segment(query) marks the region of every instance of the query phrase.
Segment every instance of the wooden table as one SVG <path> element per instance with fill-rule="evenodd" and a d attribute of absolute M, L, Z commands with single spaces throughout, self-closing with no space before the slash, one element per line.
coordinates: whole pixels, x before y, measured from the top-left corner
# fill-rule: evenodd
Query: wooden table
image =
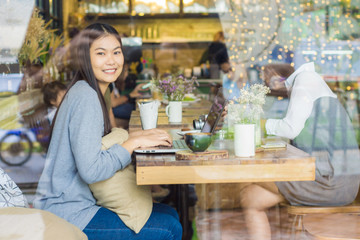
<path fill-rule="evenodd" d="M 175 154 L 136 154 L 136 173 L 138 185 L 155 185 L 159 184 L 167 185 L 172 184 L 176 185 L 178 195 L 177 207 L 183 227 L 184 233 L 184 239 L 189 239 L 188 228 L 188 184 L 217 183 L 254 182 L 279 181 L 310 181 L 315 179 L 315 158 L 310 156 L 306 153 L 290 145 L 286 148 L 274 150 L 266 150 L 257 152 L 255 156 L 251 158 L 238 158 L 234 156 L 233 145 L 233 140 L 216 140 L 210 147 L 210 149 L 225 149 L 229 151 L 229 158 L 220 160 L 197 160 L 175 161 Z M 158 120 L 158 128 L 169 130 L 179 130 L 182 128 L 192 128 L 192 122 L 202 114 L 207 114 L 210 108 L 211 102 L 202 100 L 189 106 L 183 107 L 183 120 L 181 124 L 169 124 L 168 119 L 165 113 L 164 106 L 159 109 Z M 140 116 L 138 111 L 133 111 L 130 121 L 129 127 L 129 131 L 140 130 L 141 126 Z M 180 137 L 175 135 L 172 137 Z"/>
<path fill-rule="evenodd" d="M 221 149 L 229 149 L 229 159 L 215 160 L 210 161 L 202 160 L 198 161 L 190 160 L 175 161 L 175 154 L 136 154 L 137 172 L 137 185 L 167 184 L 190 184 L 213 183 L 252 182 L 281 181 L 307 181 L 315 179 L 315 158 L 310 156 L 301 150 L 289 145 L 285 149 L 271 150 L 266 150 L 256 153 L 255 157 L 249 158 L 239 158 L 234 156 L 231 147 L 231 142 L 224 143 L 219 141 L 214 144 L 212 148 Z M 214 146 L 224 144 L 224 148 Z"/>
<path fill-rule="evenodd" d="M 188 184 L 215 183 L 254 182 L 281 181 L 308 181 L 315 180 L 315 158 L 310 156 L 306 153 L 290 145 L 286 148 L 275 150 L 266 150 L 257 152 L 255 156 L 250 158 L 239 158 L 234 156 L 233 151 L 233 144 L 232 140 L 217 140 L 212 144 L 211 148 L 216 149 L 225 149 L 229 150 L 229 158 L 227 159 L 208 161 L 204 160 L 198 161 L 191 160 L 183 161 L 175 161 L 175 154 L 136 154 L 136 173 L 138 185 L 169 184 L 177 184 L 178 199 L 179 199 L 177 206 L 184 232 L 184 239 L 190 239 L 189 233 L 188 212 Z"/>
<path fill-rule="evenodd" d="M 191 109 L 183 107 L 182 114 L 183 117 L 187 117 L 192 116 L 190 117 L 197 116 L 203 114 L 208 114 L 209 110 L 208 108 L 196 109 Z M 160 108 L 158 111 L 158 116 L 166 117 L 165 109 L 164 108 Z M 140 112 L 139 110 L 135 110 L 133 111 L 132 112 L 131 117 L 138 118 L 140 117 Z"/>

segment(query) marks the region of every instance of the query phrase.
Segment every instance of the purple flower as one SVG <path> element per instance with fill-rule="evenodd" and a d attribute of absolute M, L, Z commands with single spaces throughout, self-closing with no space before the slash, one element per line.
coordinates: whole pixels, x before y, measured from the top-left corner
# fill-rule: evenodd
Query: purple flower
<path fill-rule="evenodd" d="M 169 100 L 182 100 L 185 94 L 190 93 L 195 89 L 194 84 L 195 83 L 199 86 L 198 82 L 196 81 L 196 77 L 192 77 L 191 80 L 187 79 L 182 75 L 174 76 L 170 75 L 166 75 L 163 79 L 156 80 L 155 78 L 153 81 L 155 86 L 157 86 L 163 93 L 167 95 Z"/>

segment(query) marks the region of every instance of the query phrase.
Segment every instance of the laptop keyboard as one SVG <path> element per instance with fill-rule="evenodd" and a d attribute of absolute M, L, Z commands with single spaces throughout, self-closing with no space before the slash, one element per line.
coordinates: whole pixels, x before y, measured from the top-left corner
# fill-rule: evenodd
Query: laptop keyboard
<path fill-rule="evenodd" d="M 184 140 L 178 139 L 177 140 L 173 140 L 173 148 L 178 149 L 186 149 L 187 147 L 187 146 Z"/>

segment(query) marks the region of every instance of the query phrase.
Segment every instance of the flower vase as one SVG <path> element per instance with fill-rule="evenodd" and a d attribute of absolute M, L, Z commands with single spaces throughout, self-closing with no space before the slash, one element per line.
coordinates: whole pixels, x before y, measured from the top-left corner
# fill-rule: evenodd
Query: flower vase
<path fill-rule="evenodd" d="M 261 139 L 262 141 L 261 126 L 260 117 L 255 120 L 255 146 L 256 148 L 261 147 L 262 142 Z"/>
<path fill-rule="evenodd" d="M 169 124 L 170 123 L 181 123 L 182 121 L 182 102 L 180 101 L 169 101 L 169 103 L 165 110 L 168 117 Z"/>
<path fill-rule="evenodd" d="M 255 155 L 255 124 L 240 124 L 238 123 L 234 125 L 234 151 L 236 156 L 239 157 L 251 157 Z"/>

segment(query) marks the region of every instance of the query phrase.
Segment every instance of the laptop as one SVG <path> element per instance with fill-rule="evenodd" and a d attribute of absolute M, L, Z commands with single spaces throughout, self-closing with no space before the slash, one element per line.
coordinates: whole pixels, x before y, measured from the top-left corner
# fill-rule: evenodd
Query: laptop
<path fill-rule="evenodd" d="M 213 134 L 224 110 L 226 104 L 226 100 L 224 97 L 223 93 L 222 88 L 219 88 L 218 92 L 210 109 L 209 113 L 201 130 L 201 132 L 209 133 Z M 169 147 L 165 146 L 161 146 L 148 148 L 139 148 L 134 150 L 135 153 L 174 153 L 178 151 L 183 150 L 189 149 L 186 145 L 185 141 L 182 139 L 176 139 L 178 140 L 173 140 L 173 146 Z"/>

